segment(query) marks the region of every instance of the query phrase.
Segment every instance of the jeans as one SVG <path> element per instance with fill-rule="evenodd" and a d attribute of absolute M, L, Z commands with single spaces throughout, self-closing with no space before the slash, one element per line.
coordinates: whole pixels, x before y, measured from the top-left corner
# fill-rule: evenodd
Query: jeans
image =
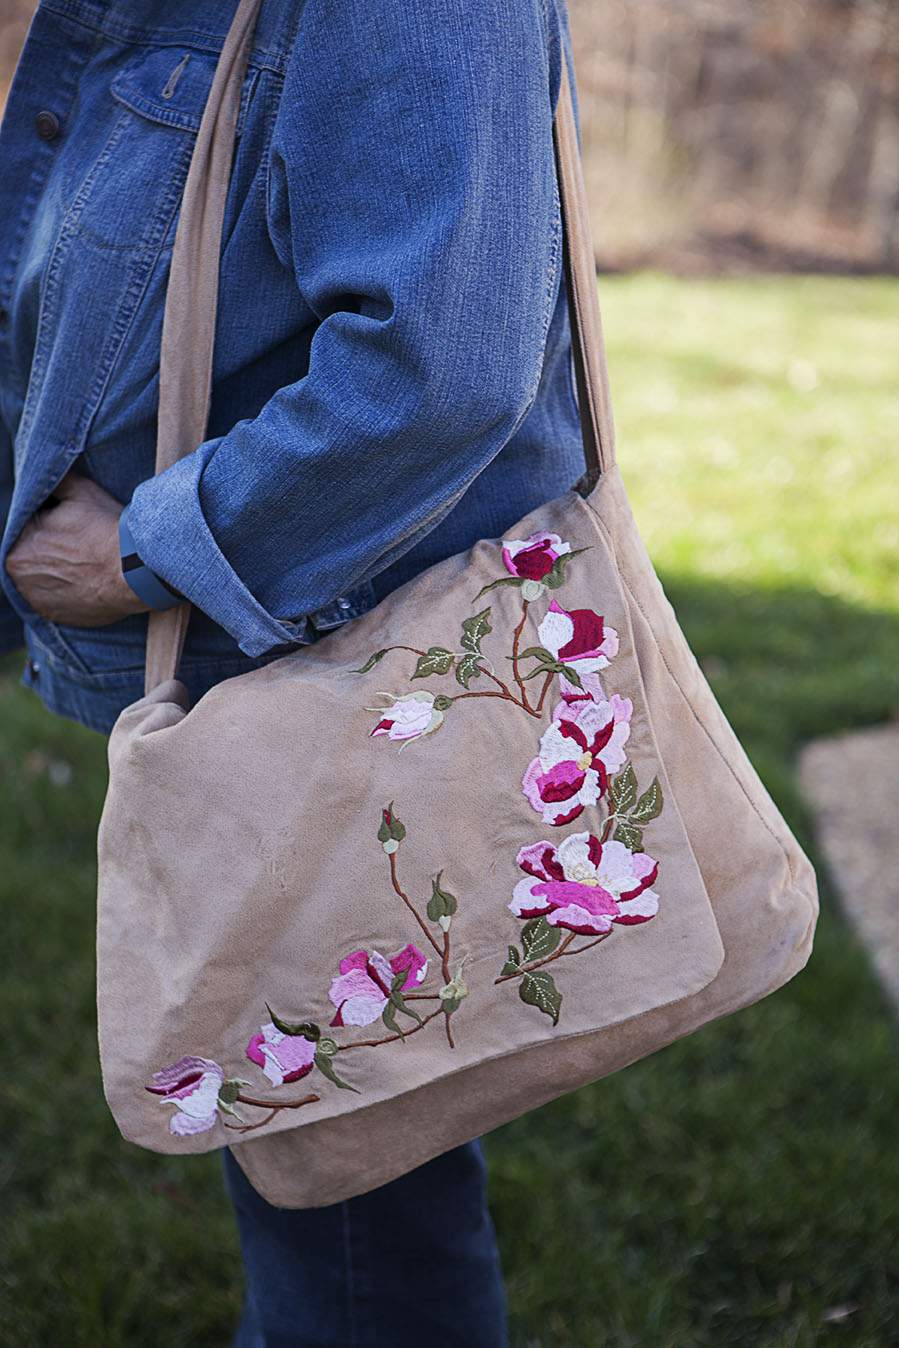
<path fill-rule="evenodd" d="M 486 1202 L 486 1167 L 479 1142 L 472 1142 L 453 1150 L 374 1191 L 329 1207 L 299 1211 L 272 1207 L 253 1188 L 228 1150 L 223 1151 L 226 1184 L 235 1210 L 246 1273 L 245 1311 L 231 1348 L 389 1348 L 409 1340 L 426 1345 L 463 1345 L 467 1348 L 506 1348 L 505 1299 L 495 1235 Z"/>

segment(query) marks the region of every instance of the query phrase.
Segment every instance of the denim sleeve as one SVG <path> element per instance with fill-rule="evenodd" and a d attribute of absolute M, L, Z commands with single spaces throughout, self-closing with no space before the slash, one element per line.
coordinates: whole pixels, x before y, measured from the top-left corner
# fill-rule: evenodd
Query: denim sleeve
<path fill-rule="evenodd" d="M 7 519 L 13 487 L 13 451 L 11 438 L 5 424 L 0 419 L 0 533 Z M 24 645 L 24 634 L 22 621 L 11 605 L 4 591 L 0 587 L 0 655 L 16 649 Z"/>
<path fill-rule="evenodd" d="M 318 321 L 306 375 L 276 392 L 253 419 L 240 422 L 135 491 L 128 521 L 144 562 L 230 632 L 250 657 L 299 638 L 302 618 L 370 579 L 436 526 L 517 429 L 536 396 L 560 259 L 561 238 L 552 144 L 552 103 L 558 86 L 559 20 L 540 0 L 308 0 L 302 14 L 272 135 L 266 210 L 272 244 Z"/>

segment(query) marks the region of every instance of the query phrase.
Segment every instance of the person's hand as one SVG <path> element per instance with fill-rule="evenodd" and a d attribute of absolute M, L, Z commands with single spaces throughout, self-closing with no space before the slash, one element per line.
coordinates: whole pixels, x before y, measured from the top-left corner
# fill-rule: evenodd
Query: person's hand
<path fill-rule="evenodd" d="M 149 611 L 123 578 L 118 537 L 119 503 L 95 483 L 73 471 L 68 473 L 53 493 L 59 504 L 41 509 L 26 524 L 7 558 L 7 570 L 18 591 L 39 615 L 52 622 L 75 626 L 104 626 L 131 614 Z"/>

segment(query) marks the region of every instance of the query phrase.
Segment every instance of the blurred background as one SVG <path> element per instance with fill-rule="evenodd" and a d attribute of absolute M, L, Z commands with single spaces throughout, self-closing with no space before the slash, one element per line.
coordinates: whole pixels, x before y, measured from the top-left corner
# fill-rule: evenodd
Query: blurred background
<path fill-rule="evenodd" d="M 820 868 L 823 908 L 810 967 L 775 996 L 615 1076 L 498 1131 L 489 1138 L 493 1203 L 509 1286 L 513 1348 L 888 1348 L 899 1343 L 899 1089 L 895 1011 L 899 1001 L 899 487 L 895 462 L 899 431 L 899 4 L 891 0 L 571 0 L 586 156 L 623 470 L 642 532 L 706 675 L 770 790 Z M 0 898 L 4 912 L 0 1006 L 16 1066 L 5 1072 L 0 1345 L 205 1348 L 226 1343 L 242 1295 L 235 1240 L 214 1157 L 185 1162 L 141 1153 L 120 1140 L 102 1102 L 96 1056 L 93 978 L 94 837 L 106 776 L 101 738 L 51 719 L 18 684 L 19 658 L 0 667 Z M 14 66 L 32 6 L 4 0 L 0 20 L 0 97 Z"/>

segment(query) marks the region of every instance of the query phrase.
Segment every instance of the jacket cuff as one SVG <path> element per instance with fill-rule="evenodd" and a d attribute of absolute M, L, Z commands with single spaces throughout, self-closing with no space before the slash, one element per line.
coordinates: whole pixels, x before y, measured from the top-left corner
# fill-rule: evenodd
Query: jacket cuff
<path fill-rule="evenodd" d="M 5 654 L 19 649 L 25 644 L 24 629 L 23 621 L 0 594 L 0 654 Z"/>
<path fill-rule="evenodd" d="M 248 589 L 220 549 L 203 514 L 199 496 L 199 482 L 204 464 L 202 455 L 195 451 L 168 468 L 165 472 L 140 484 L 127 507 L 129 528 L 136 550 L 146 566 L 233 636 L 243 653 L 255 659 L 281 647 L 308 643 L 315 638 L 308 615 L 294 620 L 280 620 L 265 609 Z"/>

